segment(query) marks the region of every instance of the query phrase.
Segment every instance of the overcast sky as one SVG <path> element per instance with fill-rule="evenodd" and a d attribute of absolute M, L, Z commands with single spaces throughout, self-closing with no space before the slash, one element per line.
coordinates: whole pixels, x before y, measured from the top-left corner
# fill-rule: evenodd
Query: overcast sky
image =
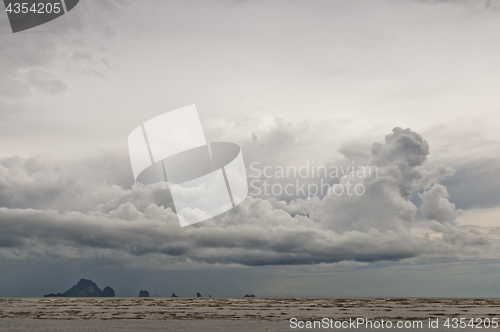
<path fill-rule="evenodd" d="M 93 279 L 100 287 L 113 286 L 118 296 L 136 296 L 141 288 L 159 296 L 181 295 L 241 296 L 248 293 L 263 297 L 366 296 L 500 296 L 500 97 L 500 1 L 419 1 L 415 0 L 329 1 L 149 1 L 82 0 L 70 13 L 41 26 L 12 35 L 5 12 L 0 17 L 0 296 L 35 296 L 67 290 L 81 278 Z M 134 185 L 126 140 L 133 128 L 159 114 L 196 103 L 208 141 L 231 141 L 240 145 L 250 175 L 250 164 L 299 167 L 313 161 L 318 165 L 375 165 L 381 176 L 357 180 L 367 188 L 364 196 L 250 196 L 229 213 L 182 229 L 164 194 Z"/>

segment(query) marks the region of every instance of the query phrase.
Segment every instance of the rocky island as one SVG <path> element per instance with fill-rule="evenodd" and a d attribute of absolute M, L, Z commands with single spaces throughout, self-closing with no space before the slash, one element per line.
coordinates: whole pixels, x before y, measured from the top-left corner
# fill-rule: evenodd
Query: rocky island
<path fill-rule="evenodd" d="M 90 280 L 86 279 L 81 279 L 78 283 L 65 292 L 61 294 L 62 293 L 53 294 L 55 293 L 44 295 L 44 297 L 115 297 L 115 292 L 110 286 L 106 287 L 103 292 L 95 283 Z"/>

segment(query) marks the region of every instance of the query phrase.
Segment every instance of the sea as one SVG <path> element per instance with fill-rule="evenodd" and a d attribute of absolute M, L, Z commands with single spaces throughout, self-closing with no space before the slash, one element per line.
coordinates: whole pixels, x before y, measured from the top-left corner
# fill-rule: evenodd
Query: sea
<path fill-rule="evenodd" d="M 500 331 L 500 299 L 395 299 L 291 298 L 287 299 L 265 298 L 70 298 L 0 298 L 0 331 L 25 332 L 52 331 L 104 331 L 221 331 L 281 331 L 304 330 L 411 331 Z"/>

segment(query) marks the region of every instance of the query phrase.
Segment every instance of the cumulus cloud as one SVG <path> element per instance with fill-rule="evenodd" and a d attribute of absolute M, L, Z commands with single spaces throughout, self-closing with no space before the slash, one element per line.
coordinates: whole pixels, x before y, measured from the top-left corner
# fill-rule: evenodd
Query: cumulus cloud
<path fill-rule="evenodd" d="M 456 220 L 458 212 L 454 204 L 448 201 L 449 195 L 447 189 L 442 185 L 438 184 L 434 184 L 433 187 L 421 194 L 419 196 L 422 202 L 420 208 L 422 215 L 425 219 L 437 221 L 441 223 L 452 223 Z"/>
<path fill-rule="evenodd" d="M 134 184 L 126 152 L 71 161 L 58 160 L 45 156 L 4 158 L 0 160 L 0 256 L 12 260 L 41 260 L 48 259 L 92 261 L 102 264 L 155 269 L 181 268 L 211 265 L 293 265 L 331 263 L 347 261 L 367 262 L 390 261 L 430 256 L 449 257 L 482 257 L 496 243 L 474 230 L 460 228 L 455 222 L 458 211 L 449 201 L 446 188 L 437 182 L 453 173 L 449 166 L 438 165 L 430 170 L 420 169 L 429 154 L 429 145 L 421 136 L 409 129 L 395 128 L 382 143 L 373 144 L 371 164 L 379 168 L 379 177 L 360 178 L 344 176 L 339 179 L 340 184 L 349 181 L 365 185 L 365 195 L 328 195 L 307 199 L 293 197 L 288 203 L 274 198 L 247 197 L 239 206 L 220 216 L 192 226 L 180 228 L 176 214 L 172 210 L 171 199 L 166 190 L 153 190 Z M 411 232 L 415 222 L 424 228 L 428 235 L 418 236 Z M 410 198 L 419 194 L 422 203 L 417 207 Z"/>

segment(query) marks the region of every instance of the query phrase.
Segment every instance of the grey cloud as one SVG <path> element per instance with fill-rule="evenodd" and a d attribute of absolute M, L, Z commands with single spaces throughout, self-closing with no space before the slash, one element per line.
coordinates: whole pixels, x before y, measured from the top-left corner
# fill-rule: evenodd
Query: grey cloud
<path fill-rule="evenodd" d="M 72 60 L 91 60 L 92 58 L 91 54 L 85 52 L 77 51 L 71 57 Z"/>
<path fill-rule="evenodd" d="M 332 195 L 327 196 L 323 199 L 324 203 L 319 210 L 321 215 L 318 219 L 322 220 L 338 232 L 345 232 L 354 230 L 366 232 L 371 229 L 376 229 L 383 232 L 392 231 L 403 234 L 409 232 L 410 223 L 415 219 L 418 209 L 410 199 L 415 190 L 419 190 L 423 186 L 428 186 L 431 181 L 438 181 L 452 171 L 448 168 L 439 164 L 433 171 L 425 171 L 421 168 L 429 153 L 429 145 L 420 135 L 408 129 L 394 128 L 393 133 L 386 136 L 384 143 L 374 143 L 372 149 L 372 159 L 368 165 L 378 167 L 378 173 L 368 178 L 345 177 L 339 182 L 345 186 L 362 184 L 366 190 L 365 195 L 338 196 Z"/>
<path fill-rule="evenodd" d="M 456 220 L 458 213 L 456 209 L 455 204 L 448 202 L 449 195 L 446 188 L 442 185 L 438 184 L 434 184 L 433 187 L 421 194 L 419 196 L 422 202 L 420 209 L 422 216 L 426 219 L 430 220 L 434 220 L 443 223 L 452 223 Z"/>
<path fill-rule="evenodd" d="M 24 78 L 24 71 L 46 65 L 50 62 L 54 55 L 55 46 L 53 38 L 50 34 L 29 34 L 20 36 L 14 35 L 2 35 L 3 38 L 0 47 L 0 70 L 2 73 L 0 80 L 0 95 L 7 98 L 12 99 L 24 98 L 30 94 L 30 84 Z"/>
<path fill-rule="evenodd" d="M 368 234 L 356 232 L 340 236 L 331 231 L 316 228 L 311 225 L 300 225 L 291 217 L 284 214 L 282 222 L 270 221 L 270 207 L 264 201 L 260 201 L 266 214 L 260 216 L 252 215 L 246 220 L 247 224 L 232 225 L 232 221 L 227 217 L 223 217 L 221 222 L 225 227 L 205 226 L 187 229 L 180 229 L 177 224 L 177 219 L 171 211 L 151 207 L 143 214 L 129 210 L 124 206 L 106 215 L 93 216 L 74 213 L 62 215 L 53 211 L 23 210 L 11 210 L 1 209 L 2 228 L 9 236 L 1 239 L 2 247 L 8 248 L 0 253 L 5 257 L 12 253 L 7 249 L 14 249 L 29 258 L 90 259 L 100 260 L 100 256 L 117 258 L 117 264 L 127 264 L 119 258 L 125 258 L 136 264 L 150 265 L 155 268 L 161 268 L 161 262 L 180 263 L 190 260 L 195 262 L 212 264 L 273 265 L 313 264 L 346 260 L 355 260 L 368 262 L 382 260 L 395 260 L 417 256 L 425 247 L 417 240 L 395 234 L 386 234 L 375 232 Z M 150 219 L 146 215 L 162 216 L 162 221 Z M 128 215 L 131 220 L 124 220 L 123 215 Z"/>
<path fill-rule="evenodd" d="M 87 212 L 93 210 L 98 205 L 109 201 L 121 191 L 120 186 L 130 187 L 133 180 L 130 175 L 129 157 L 124 154 L 108 153 L 94 157 L 88 157 L 84 160 L 67 161 L 54 159 L 47 155 L 40 155 L 26 159 L 18 157 L 0 158 L 0 206 L 11 208 L 55 209 L 59 211 L 78 211 Z"/>
<path fill-rule="evenodd" d="M 451 177 L 455 174 L 455 169 L 450 165 L 446 165 L 437 163 L 435 167 L 429 170 L 422 170 L 421 175 L 422 175 L 414 184 L 412 190 L 417 191 L 421 189 L 429 189 L 434 183 L 442 181 Z"/>
<path fill-rule="evenodd" d="M 312 144 L 311 125 L 306 121 L 299 123 L 288 122 L 279 118 L 273 120 L 268 130 L 261 130 L 257 132 L 252 132 L 251 139 L 247 140 L 243 148 L 248 152 L 247 154 L 250 160 L 255 160 L 254 153 L 258 153 L 260 158 L 264 153 L 270 163 L 273 159 L 283 161 L 291 149 L 296 152 L 300 148 Z"/>
<path fill-rule="evenodd" d="M 49 74 L 50 70 L 45 70 L 56 61 L 62 63 L 57 67 L 63 67 L 65 57 L 64 53 L 70 44 L 75 32 L 80 32 L 85 28 L 97 29 L 107 35 L 113 35 L 113 29 L 109 26 L 119 14 L 122 8 L 127 3 L 123 1 L 83 1 L 69 13 L 34 29 L 47 33 L 34 33 L 30 31 L 14 34 L 10 33 L 2 34 L 2 42 L 0 46 L 0 70 L 3 74 L 0 78 L 0 97 L 8 99 L 19 99 L 29 97 L 31 88 L 35 88 L 44 93 L 51 95 L 59 93 L 67 89 L 67 85 L 53 74 Z M 10 26 L 5 15 L 1 15 L 0 24 L 6 27 Z M 81 59 L 85 54 L 77 51 L 70 60 Z"/>
<path fill-rule="evenodd" d="M 500 177 L 497 175 L 500 174 L 500 162 L 496 157 L 490 156 L 479 156 L 472 158 L 459 159 L 454 162 L 455 176 L 443 180 L 442 184 L 446 186 L 450 194 L 450 200 L 454 202 L 459 208 L 466 209 L 491 207 L 500 204 Z"/>
<path fill-rule="evenodd" d="M 420 136 L 408 129 L 396 128 L 383 144 L 377 144 L 373 162 L 380 165 L 380 177 L 364 179 L 341 178 L 339 182 L 356 181 L 366 186 L 366 194 L 362 196 L 341 196 L 329 195 L 308 200 L 296 199 L 288 203 L 270 199 L 247 197 L 244 202 L 224 215 L 190 227 L 180 228 L 175 214 L 169 206 L 169 198 L 166 191 L 148 190 L 132 183 L 130 167 L 126 154 L 98 156 L 84 160 L 68 161 L 54 160 L 45 155 L 26 159 L 15 157 L 1 159 L 0 166 L 0 224 L 4 235 L 0 239 L 0 256 L 8 259 L 39 260 L 50 259 L 87 261 L 93 260 L 106 264 L 154 269 L 163 269 L 208 264 L 260 266 L 265 265 L 290 265 L 331 263 L 343 261 L 373 262 L 378 261 L 393 261 L 424 256 L 444 256 L 481 257 L 493 244 L 488 238 L 453 224 L 452 217 L 457 213 L 454 207 L 447 199 L 445 187 L 430 183 L 450 171 L 445 167 L 426 173 L 419 168 L 427 156 L 428 146 Z M 422 200 L 421 213 L 426 219 L 421 221 L 429 231 L 442 235 L 436 238 L 413 236 L 410 229 L 418 209 L 401 190 L 411 188 L 425 177 L 425 187 L 431 187 L 421 195 Z"/>
<path fill-rule="evenodd" d="M 419 2 L 430 4 L 441 4 L 460 5 L 473 10 L 477 11 L 481 11 L 488 10 L 494 12 L 500 12 L 500 1 L 496 0 L 481 0 L 477 1 L 467 0 L 416 0 Z"/>
<path fill-rule="evenodd" d="M 35 71 L 31 71 L 28 75 L 28 79 L 29 85 L 34 87 L 46 94 L 51 95 L 58 94 L 64 92 L 68 88 L 66 84 L 52 75 L 45 73 L 40 73 Z"/>
<path fill-rule="evenodd" d="M 417 133 L 413 132 L 409 129 L 403 129 L 396 126 L 391 134 L 386 135 L 384 145 L 378 143 L 374 143 L 372 149 L 373 164 L 380 166 L 384 166 L 392 163 L 402 168 L 421 166 L 426 159 L 429 152 L 429 144 Z"/>
<path fill-rule="evenodd" d="M 404 197 L 408 197 L 411 193 L 411 186 L 415 180 L 420 179 L 421 175 L 415 168 L 422 165 L 425 161 L 429 153 L 429 144 L 418 134 L 408 129 L 394 128 L 393 133 L 386 136 L 384 145 L 377 143 L 373 144 L 372 149 L 372 159 L 371 164 L 377 166 L 382 167 L 390 165 L 397 166 L 398 170 L 401 174 L 401 193 Z"/>

